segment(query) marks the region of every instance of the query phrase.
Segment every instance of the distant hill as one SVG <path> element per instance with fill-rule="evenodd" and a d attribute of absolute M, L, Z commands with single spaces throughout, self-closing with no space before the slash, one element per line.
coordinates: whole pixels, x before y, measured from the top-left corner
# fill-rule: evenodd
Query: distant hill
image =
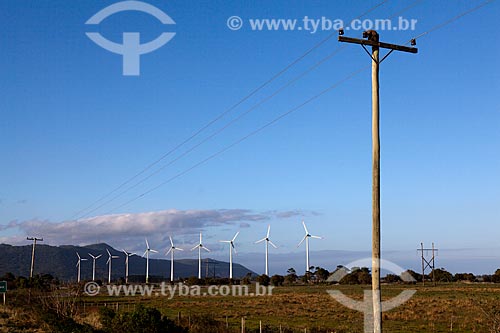
<path fill-rule="evenodd" d="M 77 258 L 76 251 L 83 258 L 89 259 L 82 262 L 81 275 L 82 280 L 89 280 L 92 276 L 92 261 L 88 253 L 95 255 L 103 254 L 96 262 L 96 279 L 107 280 L 108 272 L 106 262 L 108 257 L 106 249 L 113 255 L 120 256 L 112 261 L 112 279 L 124 278 L 125 272 L 125 254 L 106 244 L 102 243 L 82 247 L 69 245 L 55 246 L 37 244 L 35 259 L 35 274 L 50 274 L 62 281 L 75 281 L 77 274 Z M 29 277 L 32 245 L 14 246 L 6 244 L 0 244 L 0 277 L 8 272 L 18 275 Z M 203 259 L 202 276 L 219 277 L 228 277 L 229 263 L 210 259 Z M 175 261 L 175 278 L 184 278 L 198 275 L 198 259 L 180 259 Z M 150 259 L 150 276 L 166 278 L 170 276 L 170 260 L 160 259 Z M 129 260 L 129 275 L 139 279 L 145 275 L 146 259 L 134 254 Z M 244 276 L 249 273 L 256 276 L 254 272 L 239 264 L 233 263 L 233 273 L 236 278 Z"/>

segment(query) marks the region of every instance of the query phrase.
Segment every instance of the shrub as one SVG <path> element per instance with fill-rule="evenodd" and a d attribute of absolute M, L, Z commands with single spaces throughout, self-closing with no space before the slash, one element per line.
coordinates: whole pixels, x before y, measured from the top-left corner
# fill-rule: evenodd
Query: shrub
<path fill-rule="evenodd" d="M 328 270 L 325 269 L 320 267 L 316 267 L 316 270 L 314 274 L 315 274 L 316 278 L 320 281 L 326 281 L 330 274 Z"/>
<path fill-rule="evenodd" d="M 371 282 L 371 275 L 369 269 L 364 267 L 365 268 L 358 269 L 343 277 L 339 282 L 341 284 L 370 284 Z"/>
<path fill-rule="evenodd" d="M 271 278 L 271 284 L 274 286 L 282 286 L 286 278 L 280 275 L 273 275 Z"/>
<path fill-rule="evenodd" d="M 256 279 L 258 283 L 264 286 L 268 286 L 270 282 L 270 280 L 269 276 L 263 274 L 259 276 L 258 275 L 257 279 Z"/>
<path fill-rule="evenodd" d="M 112 309 L 100 310 L 101 322 L 104 332 L 115 333 L 133 332 L 136 333 L 185 333 L 186 330 L 178 326 L 172 321 L 165 317 L 164 318 L 157 309 L 138 305 L 136 309 L 132 312 L 125 312 L 117 314 Z"/>
<path fill-rule="evenodd" d="M 193 277 L 189 277 L 186 281 L 186 284 L 191 286 L 196 285 L 200 285 L 202 284 L 202 280 L 197 278 L 196 276 L 191 276 Z"/>
<path fill-rule="evenodd" d="M 393 274 L 387 274 L 385 278 L 384 277 L 384 282 L 389 283 L 397 283 L 402 281 L 402 280 L 399 275 Z"/>
<path fill-rule="evenodd" d="M 443 268 L 439 269 L 436 269 L 431 272 L 430 276 L 432 279 L 433 275 L 435 280 L 437 282 L 451 282 L 453 281 L 453 277 L 452 274 L 447 271 Z"/>

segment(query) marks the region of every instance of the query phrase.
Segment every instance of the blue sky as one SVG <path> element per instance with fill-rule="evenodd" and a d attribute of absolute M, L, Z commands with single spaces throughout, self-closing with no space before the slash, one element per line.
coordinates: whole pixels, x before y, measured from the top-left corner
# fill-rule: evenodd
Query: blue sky
<path fill-rule="evenodd" d="M 117 247 L 142 248 L 146 236 L 163 248 L 171 233 L 186 247 L 195 243 L 200 230 L 214 250 L 211 256 L 224 259 L 227 251 L 216 241 L 229 238 L 239 229 L 240 253 L 256 253 L 264 250 L 251 242 L 263 237 L 267 224 L 272 224 L 272 235 L 282 254 L 302 252 L 296 246 L 303 232 L 300 222 L 304 218 L 313 232 L 326 238 L 311 244 L 311 250 L 369 251 L 371 234 L 371 86 L 369 69 L 364 71 L 247 140 L 137 200 L 122 205 L 208 157 L 371 62 L 362 48 L 351 44 L 323 64 L 201 146 L 115 200 L 83 217 L 79 212 L 149 165 L 327 37 L 333 31 L 251 31 L 247 20 L 257 18 L 325 18 L 349 20 L 376 6 L 381 1 L 272 1 L 209 1 L 147 1 L 169 15 L 177 24 L 166 26 L 143 12 L 122 12 L 106 18 L 98 27 L 84 24 L 92 15 L 116 1 L 15 1 L 0 2 L 1 33 L 0 151 L 4 159 L 0 167 L 0 241 L 25 245 L 25 235 L 37 233 L 50 244 L 106 242 Z M 381 65 L 382 215 L 382 247 L 388 251 L 413 251 L 422 242 L 435 242 L 441 249 L 474 249 L 469 259 L 465 251 L 463 269 L 480 253 L 500 259 L 500 178 L 500 110 L 497 98 L 500 85 L 496 21 L 500 13 L 498 1 L 494 2 L 418 39 L 419 54 L 394 53 Z M 395 15 L 418 20 L 415 31 L 380 31 L 381 40 L 400 44 L 482 3 L 478 1 L 421 1 L 387 1 L 362 18 L 375 20 Z M 193 140 L 148 171 L 154 171 L 198 143 L 340 47 L 335 36 Z M 124 31 L 141 32 L 141 42 L 155 39 L 162 31 L 176 32 L 176 36 L 162 48 L 140 57 L 141 76 L 122 76 L 122 57 L 98 47 L 84 33 L 97 32 L 118 43 Z M 225 23 L 233 14 L 243 18 L 243 29 L 232 32 Z M 348 31 L 347 35 L 361 38 L 361 31 Z M 492 267 L 484 266 L 473 269 L 488 272 Z M 259 266 L 247 256 L 247 265 Z M 323 266 L 338 264 L 324 261 Z"/>

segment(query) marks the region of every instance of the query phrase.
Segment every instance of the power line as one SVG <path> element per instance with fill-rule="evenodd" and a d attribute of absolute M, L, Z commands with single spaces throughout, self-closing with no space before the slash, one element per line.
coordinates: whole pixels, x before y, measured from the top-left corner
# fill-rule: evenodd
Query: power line
<path fill-rule="evenodd" d="M 455 16 L 448 20 L 442 23 L 437 25 L 430 29 L 414 37 L 414 39 L 417 39 L 422 37 L 430 33 L 440 29 L 448 25 L 464 16 L 469 14 L 477 10 L 494 1 L 496 0 L 488 0 L 484 2 L 475 7 L 471 8 L 471 9 L 464 12 Z"/>
<path fill-rule="evenodd" d="M 88 211 L 88 210 L 140 176 L 196 137 L 205 130 L 228 114 L 270 83 L 279 77 L 311 53 L 336 35 L 335 31 L 326 37 L 268 80 L 255 89 L 235 104 L 198 130 L 186 139 L 163 155 L 158 159 L 111 191 L 94 202 L 90 205 L 74 214 L 72 218 L 79 216 L 78 218 L 82 218 L 87 216 L 113 201 L 131 189 L 136 187 L 158 173 L 163 169 L 211 139 L 236 122 L 241 118 L 278 94 L 293 83 L 297 81 L 308 73 L 316 68 L 339 52 L 343 47 L 335 51 L 295 78 L 290 81 L 274 93 L 265 98 L 212 135 L 207 138 L 180 156 L 144 178 L 137 183 L 129 187 L 124 191 L 113 197 L 102 204 Z M 390 0 L 384 0 L 351 20 L 351 22 L 364 16 L 381 6 Z M 405 11 L 423 0 L 417 0 L 399 13 Z"/>
<path fill-rule="evenodd" d="M 237 122 L 245 116 L 276 96 L 293 84 L 331 58 L 346 47 L 342 46 L 303 72 L 286 83 L 271 94 L 265 97 L 248 109 L 210 135 L 177 157 L 134 184 L 130 186 L 113 197 L 85 214 L 81 217 L 85 217 L 112 202 L 134 188 L 142 184 L 155 175 L 184 157 L 194 150 L 212 139 Z"/>
<path fill-rule="evenodd" d="M 352 73 L 348 76 L 310 98 L 304 102 L 282 114 L 276 118 L 229 145 L 206 158 L 188 168 L 153 187 L 139 195 L 105 213 L 108 214 L 129 204 L 134 201 L 139 199 L 178 178 L 214 158 L 220 155 L 235 146 L 253 136 L 287 116 L 313 101 L 321 96 L 359 73 L 370 66 L 366 66 Z M 419 35 L 421 37 L 441 28 L 474 11 L 495 0 L 488 0 L 474 8 L 445 21 L 445 24 L 439 24 Z M 414 7 L 411 4 L 408 8 Z M 420 0 L 415 1 L 419 2 Z"/>
<path fill-rule="evenodd" d="M 394 13 L 391 17 L 388 17 L 391 19 L 395 17 L 400 15 L 409 9 L 413 8 L 414 7 L 424 0 L 416 0 L 408 6 L 398 12 Z"/>
<path fill-rule="evenodd" d="M 298 105 L 277 117 L 229 145 L 197 163 L 148 190 L 121 205 L 118 206 L 107 212 L 105 215 L 110 214 L 111 212 L 121 208 L 169 183 L 194 169 L 220 155 L 246 140 L 255 135 L 289 115 L 317 99 L 326 93 L 363 71 L 371 66 L 365 66 L 353 72 L 349 75 L 315 95 Z"/>

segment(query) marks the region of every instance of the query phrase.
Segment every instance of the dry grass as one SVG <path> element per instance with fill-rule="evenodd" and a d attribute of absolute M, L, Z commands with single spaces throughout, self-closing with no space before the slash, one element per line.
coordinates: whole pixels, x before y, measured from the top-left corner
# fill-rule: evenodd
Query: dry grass
<path fill-rule="evenodd" d="M 274 327 L 281 326 L 296 329 L 310 328 L 314 327 L 327 329 L 337 332 L 363 332 L 363 314 L 343 307 L 327 294 L 327 289 L 336 289 L 351 297 L 359 300 L 363 299 L 363 290 L 369 286 L 298 286 L 296 287 L 283 287 L 274 289 L 272 296 L 256 297 L 176 297 L 171 300 L 159 298 L 151 298 L 145 301 L 158 308 L 169 317 L 176 318 L 179 312 L 183 315 L 207 313 L 223 320 L 227 319 L 231 326 L 238 327 L 242 316 L 246 317 L 247 327 L 258 327 L 259 320 Z M 465 284 L 444 284 L 433 287 L 395 285 L 383 287 L 383 298 L 387 299 L 395 296 L 405 289 L 416 289 L 417 292 L 410 301 L 384 314 L 384 332 L 478 332 L 482 333 L 499 332 L 492 330 L 500 316 L 491 309 L 500 309 L 500 286 L 495 285 Z"/>
<path fill-rule="evenodd" d="M 309 333 L 313 327 L 330 332 L 340 333 L 363 332 L 363 314 L 346 308 L 338 303 L 328 295 L 327 289 L 338 289 L 348 296 L 359 300 L 363 299 L 363 290 L 370 286 L 322 286 L 289 286 L 274 288 L 272 296 L 233 297 L 211 296 L 180 297 L 176 295 L 172 300 L 165 297 L 83 297 L 86 304 L 85 313 L 80 306 L 78 315 L 73 318 L 78 322 L 89 324 L 96 328 L 101 328 L 95 307 L 89 303 L 97 303 L 99 307 L 105 304 L 116 309 L 117 303 L 120 311 L 133 310 L 135 304 L 140 303 L 157 308 L 171 319 L 178 320 L 179 313 L 185 325 L 193 315 L 209 315 L 223 322 L 227 322 L 231 331 L 237 332 L 242 317 L 246 317 L 246 326 L 250 329 L 257 329 L 260 320 L 266 325 L 276 328 L 281 326 L 295 332 L 303 332 L 306 327 Z M 411 333 L 415 332 L 500 333 L 500 285 L 490 284 L 441 284 L 434 286 L 391 285 L 383 286 L 383 299 L 389 299 L 406 289 L 417 289 L 416 293 L 407 303 L 383 314 L 385 333 L 394 332 Z M 30 315 L 29 311 L 8 307 L 0 311 L 0 332 L 44 332 L 43 327 Z"/>
<path fill-rule="evenodd" d="M 40 333 L 50 333 L 46 329 L 45 325 L 41 325 L 37 319 L 33 317 L 31 313 L 25 309 L 21 308 L 0 307 L 0 333 L 25 333 L 29 332 Z"/>

